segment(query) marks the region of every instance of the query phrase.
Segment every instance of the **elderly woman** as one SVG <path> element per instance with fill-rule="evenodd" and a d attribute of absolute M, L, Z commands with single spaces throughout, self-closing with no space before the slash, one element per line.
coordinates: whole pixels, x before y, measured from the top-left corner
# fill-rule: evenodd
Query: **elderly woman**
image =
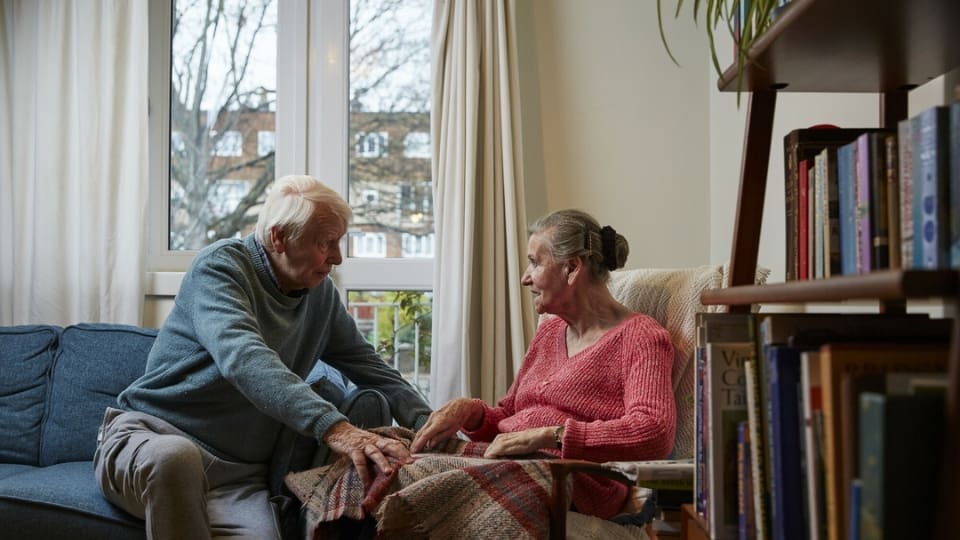
<path fill-rule="evenodd" d="M 521 282 L 533 292 L 537 313 L 556 315 L 541 322 L 516 379 L 504 398 L 494 408 L 479 399 L 458 398 L 435 411 L 417 434 L 410 448 L 413 454 L 463 432 L 474 441 L 492 441 L 484 457 L 516 456 L 546 450 L 567 458 L 599 461 L 665 459 L 672 450 L 675 428 L 675 409 L 671 385 L 673 350 L 669 333 L 649 316 L 633 312 L 615 300 L 607 288 L 611 270 L 623 267 L 629 251 L 627 240 L 609 226 L 601 227 L 592 216 L 577 210 L 561 210 L 541 218 L 531 227 L 527 253 L 529 263 Z M 577 474 L 572 504 L 577 511 L 607 519 L 629 508 L 629 489 L 615 481 Z"/>

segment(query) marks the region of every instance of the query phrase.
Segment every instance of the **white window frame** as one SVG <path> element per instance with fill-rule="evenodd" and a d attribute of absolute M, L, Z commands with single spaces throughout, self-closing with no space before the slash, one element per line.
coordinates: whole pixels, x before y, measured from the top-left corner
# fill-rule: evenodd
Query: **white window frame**
<path fill-rule="evenodd" d="M 322 179 L 346 198 L 348 194 L 348 112 L 348 40 L 349 0 L 326 0 L 319 2 L 304 0 L 278 0 L 276 147 L 276 176 L 307 173 Z M 150 0 L 149 5 L 149 108 L 151 119 L 148 127 L 150 155 L 149 221 L 147 254 L 149 294 L 176 294 L 183 273 L 197 252 L 168 250 L 169 183 L 168 178 L 170 144 L 169 127 L 170 28 L 173 0 Z M 433 286 L 433 260 L 421 258 L 364 258 L 348 257 L 332 275 L 346 302 L 346 290 L 431 290 Z"/>
<path fill-rule="evenodd" d="M 351 247 L 350 251 L 354 257 L 361 258 L 381 258 L 385 257 L 387 251 L 386 246 L 387 242 L 385 233 L 379 232 L 359 232 L 350 234 Z"/>
<path fill-rule="evenodd" d="M 348 99 L 349 67 L 348 50 L 349 0 L 326 0 L 310 4 L 310 45 L 299 52 L 306 54 L 307 50 L 318 51 L 317 60 L 312 62 L 310 86 L 312 90 L 308 95 L 308 131 L 313 137 L 309 140 L 308 153 L 309 157 L 308 173 L 329 182 L 332 188 L 347 197 L 348 146 L 354 141 L 349 141 Z M 342 265 L 332 274 L 346 301 L 346 290 L 433 290 L 433 259 L 417 258 L 368 258 L 346 257 Z"/>

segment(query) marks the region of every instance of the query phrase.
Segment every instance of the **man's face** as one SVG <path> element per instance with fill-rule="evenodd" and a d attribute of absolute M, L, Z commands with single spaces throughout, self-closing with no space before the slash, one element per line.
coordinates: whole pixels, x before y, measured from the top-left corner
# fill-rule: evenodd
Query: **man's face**
<path fill-rule="evenodd" d="M 309 223 L 300 237 L 291 241 L 276 230 L 272 231 L 275 270 L 280 285 L 284 292 L 288 292 L 317 286 L 329 275 L 333 267 L 342 263 L 342 256 L 340 248 L 340 240 L 346 232 L 346 227 L 334 217 L 317 217 Z"/>

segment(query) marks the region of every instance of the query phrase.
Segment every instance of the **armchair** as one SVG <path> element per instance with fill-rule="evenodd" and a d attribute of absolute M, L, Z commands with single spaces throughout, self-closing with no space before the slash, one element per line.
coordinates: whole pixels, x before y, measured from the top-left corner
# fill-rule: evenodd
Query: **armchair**
<path fill-rule="evenodd" d="M 675 351 L 672 377 L 676 408 L 676 430 L 674 447 L 671 457 L 675 459 L 690 459 L 694 457 L 695 423 L 694 382 L 696 368 L 694 358 L 696 339 L 695 313 L 725 311 L 725 306 L 705 306 L 700 303 L 700 295 L 703 290 L 724 287 L 727 283 L 726 267 L 722 265 L 707 265 L 694 267 L 673 269 L 643 269 L 612 271 L 609 287 L 615 298 L 630 309 L 647 314 L 662 324 L 671 335 Z M 614 478 L 629 485 L 634 481 L 609 467 L 595 463 L 573 460 L 557 460 L 551 463 L 554 489 L 550 502 L 550 538 L 555 539 L 567 538 L 567 520 L 570 496 L 567 479 L 570 473 L 584 472 Z M 769 270 L 758 268 L 756 278 L 758 284 L 765 283 Z M 578 515 L 576 523 L 599 519 Z M 593 527 L 622 527 L 612 521 Z"/>

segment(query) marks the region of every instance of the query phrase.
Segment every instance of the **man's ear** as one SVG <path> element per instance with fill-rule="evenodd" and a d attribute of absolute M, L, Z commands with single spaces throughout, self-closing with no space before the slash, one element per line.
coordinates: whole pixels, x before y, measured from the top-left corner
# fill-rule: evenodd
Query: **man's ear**
<path fill-rule="evenodd" d="M 275 225 L 270 228 L 270 241 L 273 253 L 284 253 L 287 241 L 285 233 L 280 227 Z"/>

